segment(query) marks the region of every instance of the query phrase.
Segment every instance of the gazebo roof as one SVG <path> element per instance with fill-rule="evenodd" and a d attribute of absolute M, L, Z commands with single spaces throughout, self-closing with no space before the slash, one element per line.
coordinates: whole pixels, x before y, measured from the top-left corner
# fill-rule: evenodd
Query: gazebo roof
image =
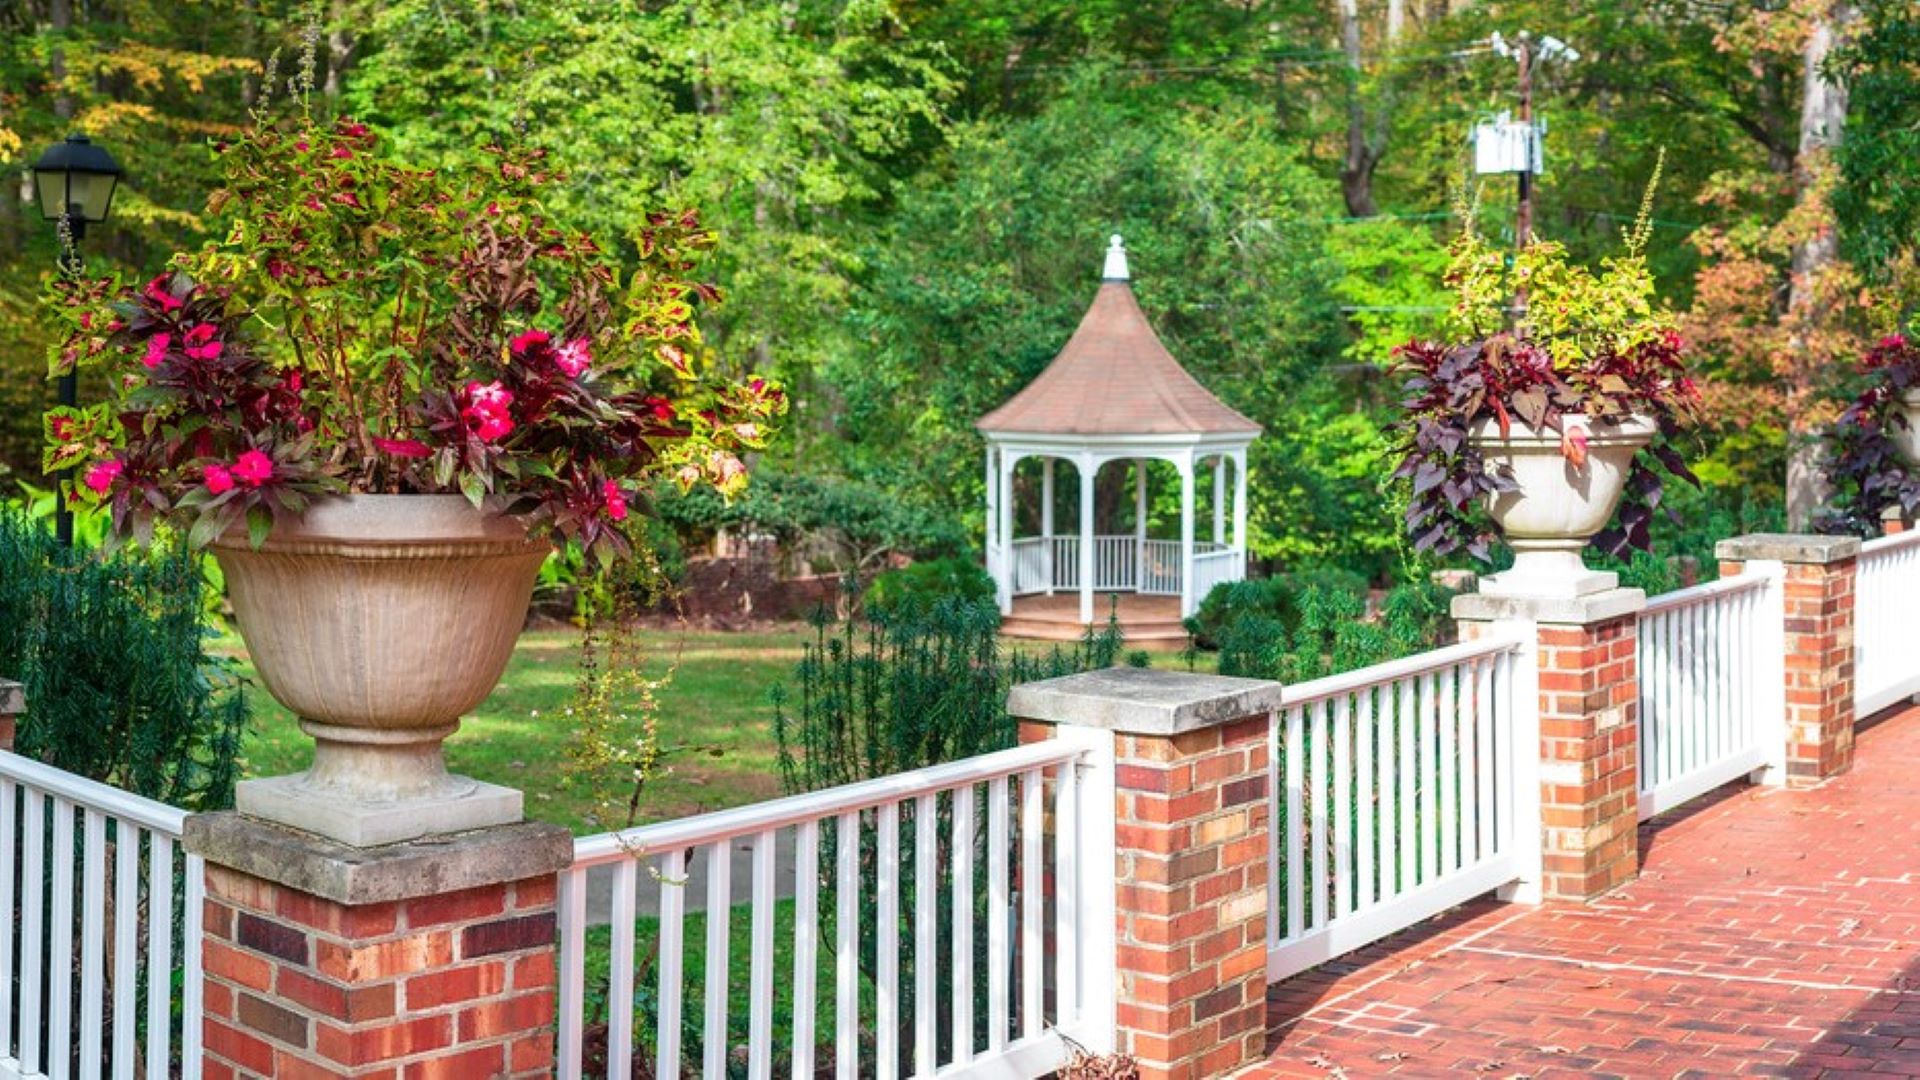
<path fill-rule="evenodd" d="M 1064 348 L 1036 379 L 1012 398 L 976 422 L 976 429 L 989 434 L 1035 434 L 1076 436 L 1257 434 L 1262 427 L 1216 398 L 1175 360 L 1152 329 L 1131 290 L 1121 237 L 1113 236 L 1103 279 L 1092 304 Z"/>

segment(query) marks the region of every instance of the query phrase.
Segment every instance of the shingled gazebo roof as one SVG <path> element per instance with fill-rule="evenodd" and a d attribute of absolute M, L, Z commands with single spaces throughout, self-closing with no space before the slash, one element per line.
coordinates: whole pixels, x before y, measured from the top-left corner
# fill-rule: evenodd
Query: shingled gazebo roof
<path fill-rule="evenodd" d="M 1125 435 L 1218 435 L 1259 432 L 1262 427 L 1222 402 L 1190 375 L 1166 349 L 1142 312 L 1131 290 L 1121 238 L 1114 236 L 1097 296 L 1065 347 L 1036 379 L 1012 398 L 975 422 L 983 433 L 1100 436 Z"/>

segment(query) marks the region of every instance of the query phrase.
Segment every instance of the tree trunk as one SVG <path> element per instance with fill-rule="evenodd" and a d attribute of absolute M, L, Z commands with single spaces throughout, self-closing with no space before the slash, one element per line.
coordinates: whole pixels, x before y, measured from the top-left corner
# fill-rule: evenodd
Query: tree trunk
<path fill-rule="evenodd" d="M 332 6 L 327 35 L 327 68 L 322 90 L 326 99 L 336 107 L 342 90 L 344 77 L 350 65 L 357 42 L 349 27 L 350 21 L 341 3 L 337 0 Z"/>
<path fill-rule="evenodd" d="M 1340 0 L 1342 46 L 1348 66 L 1346 150 L 1340 176 L 1342 190 L 1348 213 L 1354 217 L 1371 217 L 1379 212 L 1371 190 L 1373 172 L 1378 160 L 1378 151 L 1366 138 L 1366 111 L 1361 95 L 1361 33 L 1357 0 Z"/>
<path fill-rule="evenodd" d="M 62 121 L 71 120 L 74 110 L 74 104 L 70 95 L 65 92 L 63 83 L 67 73 L 64 49 L 64 36 L 72 27 L 72 0 L 51 0 L 49 8 L 49 23 L 57 36 L 49 52 L 49 75 L 56 88 L 53 106 L 54 115 Z"/>
<path fill-rule="evenodd" d="M 1803 532 L 1829 493 L 1820 466 L 1823 451 L 1817 431 L 1800 419 L 1807 413 L 1804 406 L 1816 388 L 1816 368 L 1831 358 L 1812 355 L 1811 329 L 1829 314 L 1815 310 L 1823 301 L 1818 280 L 1838 259 L 1837 236 L 1830 223 L 1793 246 L 1787 316 L 1797 327 L 1790 344 L 1796 361 L 1788 390 L 1790 422 L 1786 490 L 1788 528 Z M 1836 0 L 1813 26 L 1803 50 L 1803 88 L 1796 181 L 1798 203 L 1822 197 L 1815 182 L 1820 160 L 1841 142 L 1848 101 L 1847 87 L 1826 78 L 1823 69 L 1836 43 L 1842 39 L 1855 14 L 1849 0 Z"/>

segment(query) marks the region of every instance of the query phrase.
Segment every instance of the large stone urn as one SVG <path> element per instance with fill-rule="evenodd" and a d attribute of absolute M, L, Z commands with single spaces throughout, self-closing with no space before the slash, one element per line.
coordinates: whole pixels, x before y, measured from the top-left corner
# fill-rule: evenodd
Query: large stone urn
<path fill-rule="evenodd" d="M 1920 387 L 1901 392 L 1897 399 L 1897 406 L 1906 421 L 1905 428 L 1896 425 L 1889 426 L 1888 434 L 1902 453 L 1909 465 L 1920 466 Z"/>
<path fill-rule="evenodd" d="M 1497 420 L 1489 418 L 1478 423 L 1469 435 L 1490 468 L 1515 480 L 1517 490 L 1492 495 L 1488 506 L 1516 557 L 1512 569 L 1482 579 L 1478 590 L 1486 595 L 1569 598 L 1616 588 L 1617 574 L 1586 568 L 1580 554 L 1592 537 L 1607 525 L 1619 502 L 1635 454 L 1651 443 L 1658 426 L 1651 418 L 1635 416 L 1616 424 L 1590 423 L 1585 466 L 1577 467 L 1562 454 L 1560 432 L 1513 423 L 1508 436 L 1502 438 Z"/>
<path fill-rule="evenodd" d="M 363 847 L 521 820 L 521 793 L 448 773 L 440 744 L 497 685 L 523 625 L 535 579 L 550 545 L 529 538 L 519 521 L 481 512 L 460 495 L 359 495 L 318 501 L 299 519 L 278 521 L 261 551 L 252 550 L 241 527 L 214 543 L 242 635 L 263 684 L 316 742 L 312 766 L 303 774 L 241 781 L 235 797 L 239 811 Z"/>

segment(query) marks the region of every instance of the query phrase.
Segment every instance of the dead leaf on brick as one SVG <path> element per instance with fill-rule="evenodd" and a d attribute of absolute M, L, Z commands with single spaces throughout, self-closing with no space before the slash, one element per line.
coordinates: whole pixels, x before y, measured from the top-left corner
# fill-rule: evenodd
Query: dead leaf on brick
<path fill-rule="evenodd" d="M 1838 930 L 1838 936 L 1843 937 L 1849 936 L 1859 929 L 1861 922 L 1859 919 L 1849 918 L 1842 921 Z"/>
<path fill-rule="evenodd" d="M 1347 1075 L 1342 1067 L 1331 1060 L 1321 1055 L 1316 1055 L 1306 1060 L 1308 1064 L 1328 1072 L 1331 1076 L 1345 1079 Z"/>
<path fill-rule="evenodd" d="M 1611 977 L 1602 977 L 1599 981 L 1587 984 L 1582 988 L 1591 990 L 1607 988 L 1611 986 Z"/>
<path fill-rule="evenodd" d="M 1496 1060 L 1484 1063 L 1476 1067 L 1475 1071 L 1484 1073 L 1497 1071 L 1505 1066 L 1505 1062 Z"/>
<path fill-rule="evenodd" d="M 1374 1060 L 1379 1062 L 1388 1063 L 1406 1060 L 1410 1055 L 1403 1052 L 1391 1051 L 1375 1055 Z"/>
<path fill-rule="evenodd" d="M 1545 1045 L 1536 1048 L 1539 1053 L 1551 1055 L 1565 1055 L 1571 1053 L 1566 1047 L 1555 1045 Z"/>

